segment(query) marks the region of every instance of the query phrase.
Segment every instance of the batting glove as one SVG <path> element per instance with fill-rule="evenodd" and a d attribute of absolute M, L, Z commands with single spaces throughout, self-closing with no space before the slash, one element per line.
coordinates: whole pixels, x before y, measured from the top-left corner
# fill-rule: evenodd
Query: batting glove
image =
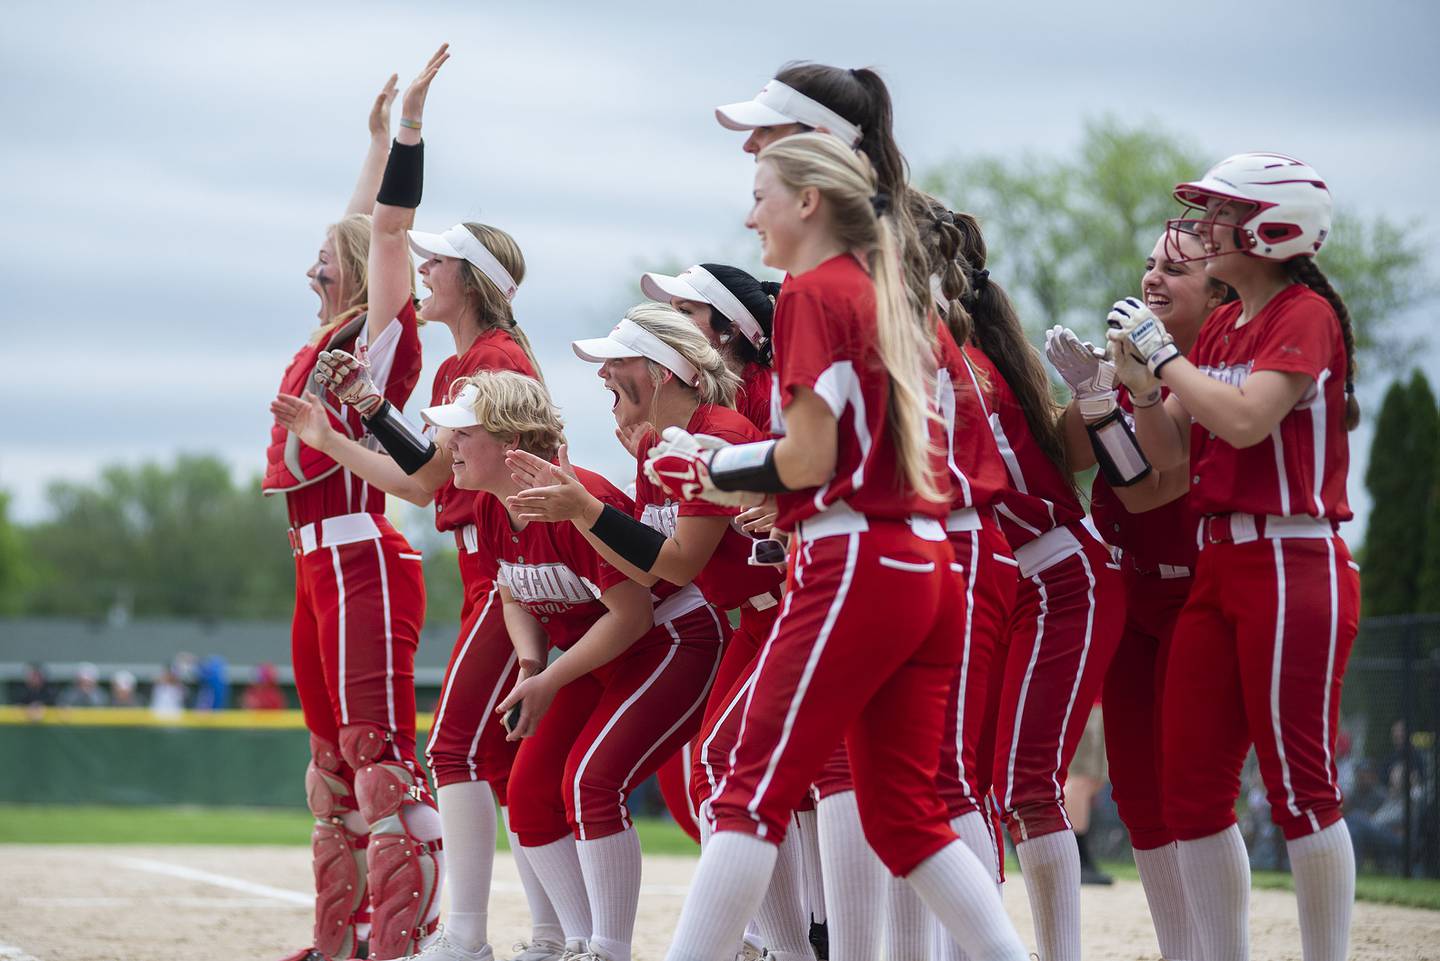
<path fill-rule="evenodd" d="M 376 411 L 384 401 L 383 395 L 375 385 L 362 362 L 345 350 L 321 351 L 317 359 L 314 374 L 315 381 L 330 390 L 343 403 L 352 407 L 363 417 L 368 417 Z"/>
<path fill-rule="evenodd" d="M 650 449 L 644 467 L 647 477 L 670 496 L 680 501 L 702 500 L 728 506 L 744 506 L 755 497 L 739 491 L 722 491 L 715 487 L 709 471 L 709 463 L 715 451 L 729 445 L 721 439 L 706 434 L 691 434 L 678 426 L 664 429 L 661 442 Z"/>
<path fill-rule="evenodd" d="M 1105 359 L 1105 353 L 1088 342 L 1083 342 L 1068 328 L 1058 325 L 1046 332 L 1045 353 L 1047 358 L 1069 387 L 1085 421 L 1099 420 L 1116 408 L 1115 367 Z"/>
<path fill-rule="evenodd" d="M 1128 342 L 1127 350 L 1132 349 L 1153 374 L 1158 375 L 1162 366 L 1182 354 L 1173 338 L 1160 320 L 1136 298 L 1132 297 L 1116 302 L 1106 320 L 1111 332 L 1120 332 Z"/>

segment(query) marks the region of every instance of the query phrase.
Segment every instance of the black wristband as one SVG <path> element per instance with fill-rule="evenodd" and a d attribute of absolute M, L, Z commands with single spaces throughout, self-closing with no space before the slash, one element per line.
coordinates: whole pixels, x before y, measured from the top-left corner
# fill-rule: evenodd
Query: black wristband
<path fill-rule="evenodd" d="M 423 142 L 413 145 L 404 145 L 396 141 L 392 145 L 376 200 L 385 205 L 414 209 L 420 205 L 422 195 L 424 158 Z"/>
<path fill-rule="evenodd" d="M 708 465 L 711 479 L 717 489 L 725 491 L 743 491 L 769 493 L 789 492 L 789 488 L 781 481 L 774 463 L 774 452 L 777 441 L 771 440 L 723 447 L 715 451 Z"/>
<path fill-rule="evenodd" d="M 1139 482 L 1151 472 L 1152 468 L 1140 447 L 1122 411 L 1118 408 L 1097 422 L 1085 426 L 1102 475 L 1112 487 L 1127 487 Z"/>
<path fill-rule="evenodd" d="M 647 525 L 613 506 L 605 505 L 600 516 L 590 529 L 593 534 L 634 567 L 647 573 L 652 569 L 667 538 L 663 533 Z"/>
<path fill-rule="evenodd" d="M 409 475 L 415 474 L 436 455 L 437 448 L 433 441 L 411 425 L 389 401 L 384 401 L 372 415 L 363 419 L 363 423 L 401 468 Z"/>

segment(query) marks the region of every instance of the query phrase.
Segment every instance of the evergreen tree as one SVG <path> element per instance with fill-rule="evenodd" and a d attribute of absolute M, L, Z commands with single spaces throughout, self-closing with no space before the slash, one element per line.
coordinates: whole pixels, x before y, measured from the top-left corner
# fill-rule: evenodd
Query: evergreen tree
<path fill-rule="evenodd" d="M 1421 571 L 1425 561 L 1424 520 L 1429 515 L 1435 483 L 1440 416 L 1426 378 L 1416 371 L 1408 384 L 1394 382 L 1387 392 L 1378 417 L 1365 480 L 1374 504 L 1368 526 L 1362 580 L 1362 608 L 1366 615 L 1404 614 L 1415 610 Z"/>
<path fill-rule="evenodd" d="M 1424 499 L 1415 505 L 1417 522 L 1412 534 L 1420 543 L 1421 567 L 1417 580 L 1416 596 L 1411 609 L 1417 612 L 1440 613 L 1440 410 L 1426 378 L 1418 370 L 1412 377 L 1408 390 L 1411 410 L 1416 414 L 1413 427 L 1417 444 L 1426 447 L 1427 460 L 1416 460 L 1416 471 L 1426 471 L 1428 482 L 1423 492 Z"/>

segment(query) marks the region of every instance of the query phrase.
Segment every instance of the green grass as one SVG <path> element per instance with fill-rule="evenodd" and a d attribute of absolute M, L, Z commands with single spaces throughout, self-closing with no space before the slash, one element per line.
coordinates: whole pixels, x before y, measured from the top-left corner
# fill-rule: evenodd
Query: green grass
<path fill-rule="evenodd" d="M 238 808 L 0 805 L 0 843 L 73 844 L 165 844 L 308 845 L 313 818 L 304 811 Z M 665 819 L 638 819 L 635 824 L 644 850 L 653 854 L 696 854 L 699 848 L 672 822 Z M 503 834 L 498 841 L 502 851 L 509 846 Z"/>

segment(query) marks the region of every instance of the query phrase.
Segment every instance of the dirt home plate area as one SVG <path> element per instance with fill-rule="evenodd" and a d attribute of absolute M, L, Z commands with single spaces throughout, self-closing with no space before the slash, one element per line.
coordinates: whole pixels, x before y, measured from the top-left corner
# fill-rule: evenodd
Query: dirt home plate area
<path fill-rule="evenodd" d="M 293 847 L 49 846 L 0 846 L 0 961 L 187 961 L 220 957 L 231 961 L 270 961 L 310 942 L 309 850 Z M 1086 957 L 1100 959 L 1158 959 L 1140 884 L 1123 881 L 1108 889 L 1085 888 L 1082 901 Z M 1356 906 L 1351 957 L 1357 961 L 1440 959 L 1440 913 L 1363 903 Z M 696 862 L 690 857 L 647 857 L 636 934 L 635 961 L 661 961 Z M 1255 891 L 1252 898 L 1252 956 L 1258 960 L 1300 959 L 1294 897 L 1285 892 Z M 500 958 L 526 933 L 527 915 L 512 860 L 503 853 L 497 859 L 491 909 L 491 936 Z M 1023 888 L 1017 880 L 1006 889 L 1005 903 L 1028 943 L 1031 929 Z"/>

